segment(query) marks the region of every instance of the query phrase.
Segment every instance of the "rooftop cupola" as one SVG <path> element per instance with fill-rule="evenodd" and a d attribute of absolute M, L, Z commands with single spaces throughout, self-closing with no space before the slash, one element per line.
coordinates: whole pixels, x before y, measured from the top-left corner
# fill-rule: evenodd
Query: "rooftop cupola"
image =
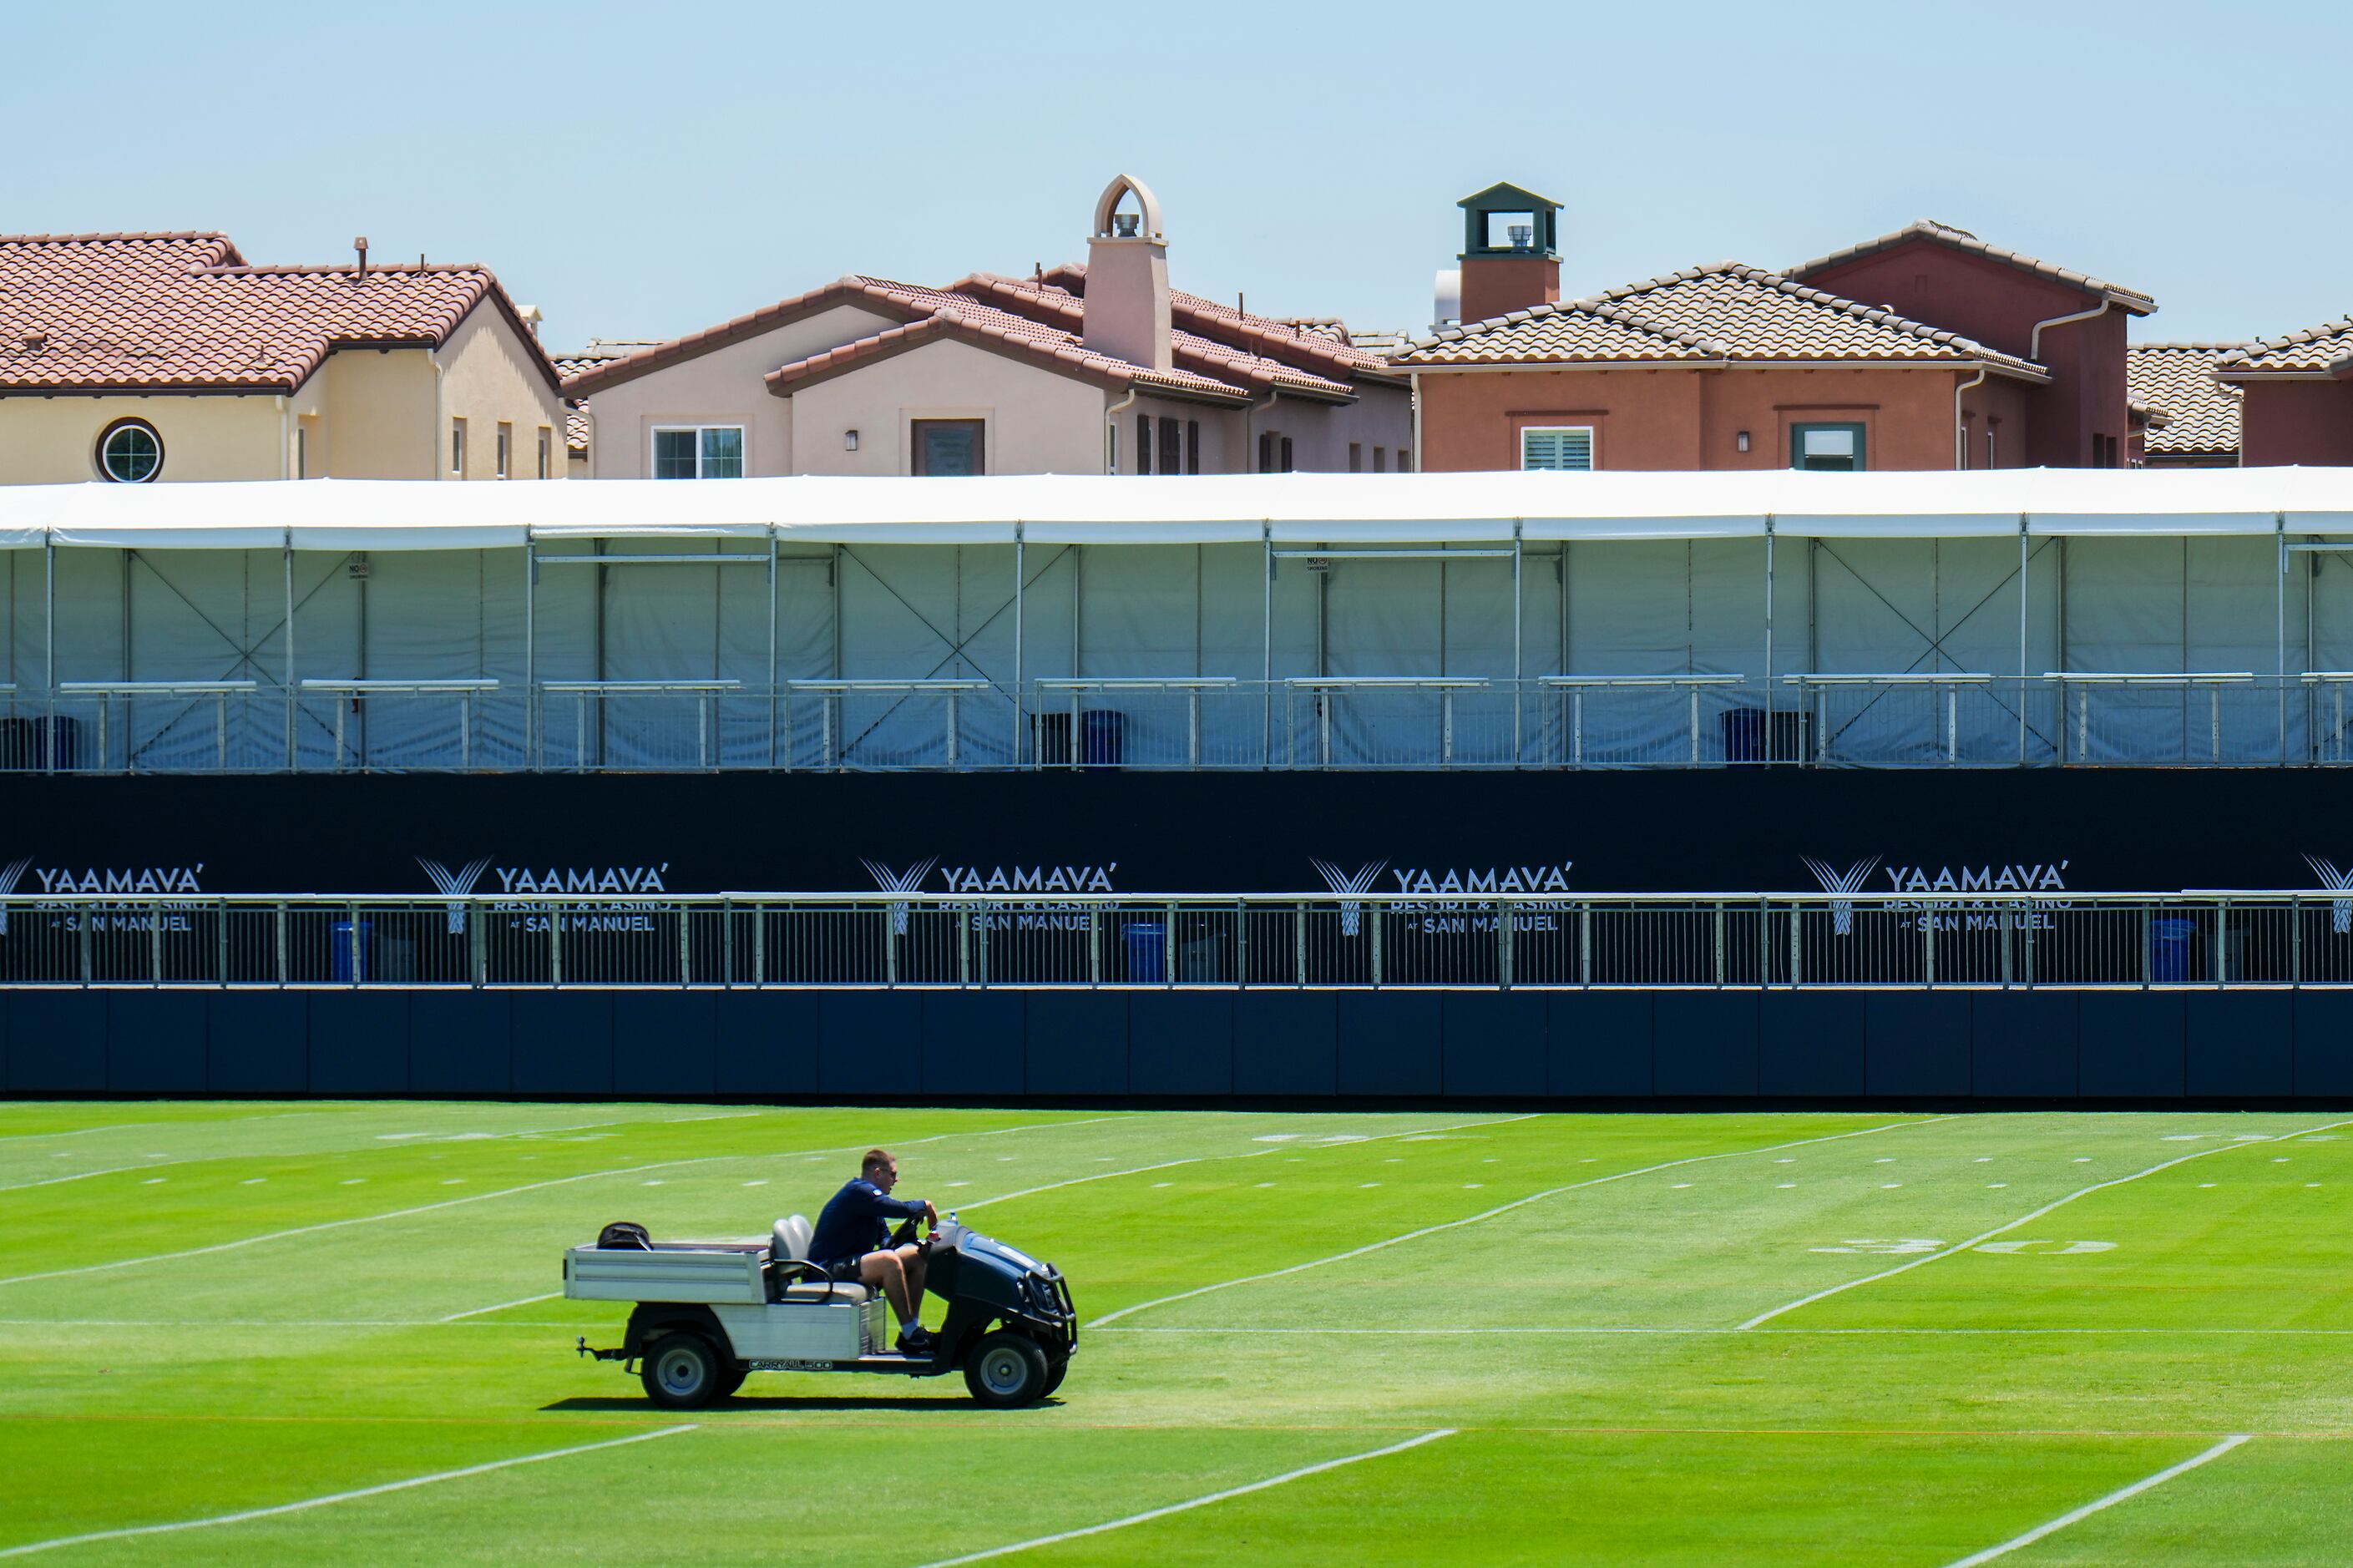
<path fill-rule="evenodd" d="M 1556 301 L 1559 298 L 1558 202 L 1509 184 L 1498 184 L 1458 202 L 1465 221 L 1461 277 L 1461 320 L 1472 322 Z"/>
<path fill-rule="evenodd" d="M 1171 309 L 1163 222 L 1157 197 L 1142 183 L 1122 174 L 1106 186 L 1095 205 L 1085 289 L 1083 340 L 1088 349 L 1164 372 L 1172 366 Z"/>

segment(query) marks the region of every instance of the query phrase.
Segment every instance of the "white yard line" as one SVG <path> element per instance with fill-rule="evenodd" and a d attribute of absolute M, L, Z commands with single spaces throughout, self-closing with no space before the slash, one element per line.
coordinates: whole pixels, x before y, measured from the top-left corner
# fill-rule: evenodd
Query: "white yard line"
<path fill-rule="evenodd" d="M 1754 1331 L 1727 1327 L 1581 1326 L 1448 1326 L 1423 1328 L 1281 1327 L 1166 1327 L 1134 1326 L 1103 1328 L 1091 1324 L 1090 1332 L 1182 1335 L 1270 1335 L 1438 1337 L 1491 1335 L 1615 1336 L 1620 1335 L 1712 1336 L 1746 1334 Z M 1778 1335 L 1994 1336 L 2079 1335 L 2283 1336 L 2353 1337 L 2353 1329 L 2256 1328 L 2105 1328 L 2089 1327 L 2007 1328 L 1892 1327 L 1888 1328 L 1780 1328 L 1763 1331 Z M 45 1321 L 38 1320 L 0 1320 L 1 1323 Z"/>
<path fill-rule="evenodd" d="M 188 1521 L 103 1531 L 42 1541 L 0 1550 L 0 1557 L 18 1556 L 86 1543 L 168 1533 L 246 1522 L 471 1477 L 500 1470 L 674 1436 L 697 1429 L 689 1425 L 496 1461 L 274 1506 Z"/>
<path fill-rule="evenodd" d="M 0 1279 L 0 1287 L 53 1279 L 79 1276 L 219 1253 L 345 1227 L 404 1218 L 540 1190 L 702 1163 L 797 1158 L 854 1151 L 866 1147 L 863 1143 L 780 1152 L 773 1154 L 738 1153 L 694 1157 L 571 1175 L 384 1213 L 327 1221 L 202 1247 Z M 962 1137 L 985 1137 L 1058 1128 L 1073 1122 L 1050 1122 L 997 1129 L 976 1133 L 947 1132 L 903 1141 L 902 1148 Z"/>
<path fill-rule="evenodd" d="M 2132 1174 L 2088 1185 L 2010 1221 L 1938 1251 L 1922 1256 L 1890 1268 L 1820 1290 L 1757 1315 L 1737 1326 L 1743 1330 L 1753 1330 L 1787 1313 L 1859 1287 L 1872 1284 L 1959 1254 L 2042 1217 L 2078 1199 L 2152 1175 L 2193 1160 L 2270 1143 L 2353 1124 L 2353 1121 L 2342 1121 L 2252 1141 L 2211 1146 L 2166 1161 Z"/>
<path fill-rule="evenodd" d="M 1333 1143 L 1279 1144 L 1243 1152 L 1197 1156 L 1124 1170 L 1090 1174 L 954 1205 L 959 1213 L 1078 1184 L 1179 1167 L 1197 1163 L 1239 1160 L 1279 1153 L 1356 1147 L 1362 1143 L 1405 1137 L 1424 1136 L 1472 1128 L 1502 1125 L 1534 1119 L 1535 1112 L 1503 1118 L 1348 1137 L 1345 1142 Z"/>
<path fill-rule="evenodd" d="M 0 1136 L 0 1142 L 29 1141 L 82 1136 L 107 1132 L 153 1128 L 166 1125 L 162 1123 L 121 1123 L 51 1132 L 27 1133 Z M 184 1124 L 194 1128 L 215 1124 L 200 1121 Z"/>
<path fill-rule="evenodd" d="M 1955 1562 L 1948 1568 L 1977 1568 L 2037 1542 L 2084 1519 L 2162 1484 L 2174 1478 L 2212 1461 L 2251 1440 L 2249 1435 L 2233 1435 L 2193 1457 L 2089 1503 L 2000 1544 Z"/>
<path fill-rule="evenodd" d="M 1308 1466 L 1261 1480 L 1108 1521 L 927 1563 L 922 1568 L 952 1568 L 1118 1530 L 1266 1489 L 1356 1463 L 1405 1451 L 1455 1434 L 1457 1428 L 1433 1430 L 1386 1447 Z"/>
<path fill-rule="evenodd" d="M 1480 1223 L 1567 1193 L 1698 1163 L 1772 1153 L 1781 1150 L 1852 1138 L 1953 1120 L 1949 1115 L 1894 1123 L 1751 1149 L 1686 1157 L 1546 1189 L 1465 1217 L 1421 1228 L 1330 1256 L 1254 1275 L 1222 1281 L 1124 1308 L 1092 1320 L 1088 1328 L 1096 1330 L 1132 1314 L 1233 1287 L 1263 1281 L 1361 1257 L 1385 1248 Z"/>
<path fill-rule="evenodd" d="M 178 1161 L 164 1161 L 140 1166 L 110 1168 L 84 1172 L 37 1181 L 0 1185 L 0 1192 L 24 1190 L 115 1174 L 137 1172 L 189 1163 Z"/>
<path fill-rule="evenodd" d="M 562 1290 L 540 1294 L 508 1301 L 452 1313 L 437 1321 L 441 1323 L 454 1323 L 468 1319 L 519 1306 L 557 1299 L 563 1296 Z"/>

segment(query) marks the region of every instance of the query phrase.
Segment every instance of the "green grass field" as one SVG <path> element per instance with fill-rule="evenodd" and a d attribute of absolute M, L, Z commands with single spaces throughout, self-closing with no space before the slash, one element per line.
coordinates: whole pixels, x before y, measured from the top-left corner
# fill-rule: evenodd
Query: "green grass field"
<path fill-rule="evenodd" d="M 1031 1563 L 1957 1563 L 2244 1436 L 2250 1440 L 2001 1556 L 2005 1564 L 2345 1563 L 2353 1549 L 2353 1126 L 2328 1113 L 1596 1115 L 1005 1112 L 596 1105 L 147 1103 L 0 1105 L 0 1549 L 66 1563 L 818 1562 L 907 1568 L 1103 1526 L 1283 1477 L 1277 1484 L 1005 1555 Z M 1043 1406 L 990 1413 L 969 1405 L 961 1381 L 756 1373 L 734 1400 L 683 1416 L 652 1409 L 619 1366 L 576 1359 L 574 1336 L 616 1344 L 625 1310 L 560 1300 L 560 1250 L 625 1217 L 662 1237 L 759 1235 L 779 1213 L 814 1211 L 877 1141 L 901 1154 L 903 1188 L 1065 1269 L 1088 1323 L 1066 1385 Z"/>

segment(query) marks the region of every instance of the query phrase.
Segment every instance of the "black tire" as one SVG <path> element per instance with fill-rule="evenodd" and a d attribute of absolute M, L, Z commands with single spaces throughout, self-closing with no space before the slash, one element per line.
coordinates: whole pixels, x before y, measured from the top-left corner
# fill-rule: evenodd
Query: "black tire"
<path fill-rule="evenodd" d="M 647 1347 L 641 1359 L 640 1381 L 649 1401 L 668 1409 L 701 1409 L 723 1397 L 725 1379 L 729 1371 L 710 1342 L 699 1333 L 682 1331 L 665 1335 Z"/>
<path fill-rule="evenodd" d="M 1034 1403 L 1045 1395 L 1050 1373 L 1046 1352 L 1027 1336 L 1003 1329 L 983 1335 L 965 1360 L 965 1373 L 969 1391 L 976 1402 L 988 1408 L 1008 1408 Z"/>
<path fill-rule="evenodd" d="M 1039 1397 L 1051 1396 L 1060 1386 L 1067 1373 L 1071 1357 L 1068 1351 L 1058 1352 L 1050 1352 L 1048 1356 L 1049 1365 L 1049 1376 Z"/>
<path fill-rule="evenodd" d="M 724 1370 L 718 1383 L 715 1398 L 723 1399 L 731 1397 L 740 1390 L 748 1374 L 748 1369 L 738 1365 Z"/>

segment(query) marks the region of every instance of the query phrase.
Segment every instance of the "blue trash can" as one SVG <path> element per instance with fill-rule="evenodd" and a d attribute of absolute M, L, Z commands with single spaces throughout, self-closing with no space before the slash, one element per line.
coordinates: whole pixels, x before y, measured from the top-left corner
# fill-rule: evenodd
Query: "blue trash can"
<path fill-rule="evenodd" d="M 363 920 L 358 922 L 358 973 L 354 974 L 353 932 L 353 921 L 338 921 L 332 924 L 331 976 L 333 982 L 341 984 L 363 983 L 367 979 L 368 953 L 372 939 L 373 921 Z"/>
<path fill-rule="evenodd" d="M 2189 980 L 2192 945 L 2196 931 L 2196 921 L 2181 918 L 2152 919 L 2149 927 L 2148 980 L 2152 983 L 2182 983 Z"/>
<path fill-rule="evenodd" d="M 1165 984 L 1166 976 L 1166 950 L 1164 923 L 1158 921 L 1137 921 L 1124 923 L 1123 929 L 1126 963 L 1126 979 L 1133 984 Z"/>

